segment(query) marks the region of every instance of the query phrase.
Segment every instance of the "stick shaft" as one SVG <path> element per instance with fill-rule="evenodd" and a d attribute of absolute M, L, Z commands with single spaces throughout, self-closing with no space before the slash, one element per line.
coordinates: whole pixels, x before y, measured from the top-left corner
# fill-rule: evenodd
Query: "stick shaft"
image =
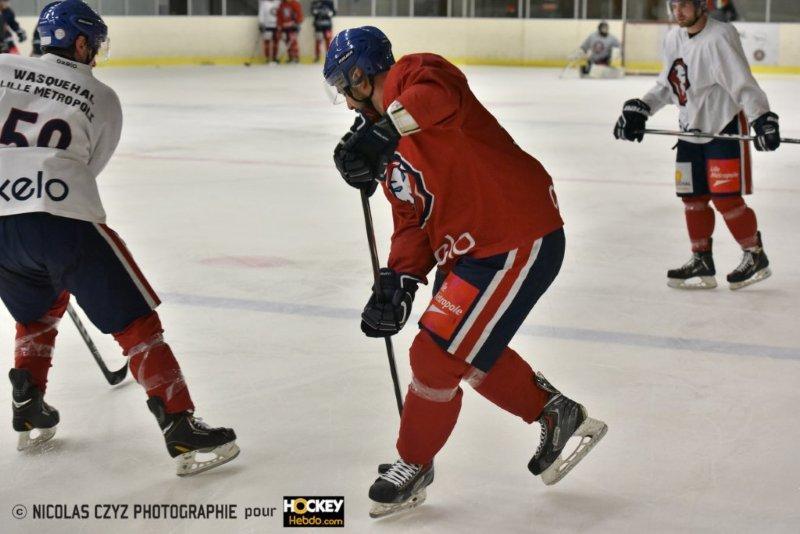
<path fill-rule="evenodd" d="M 701 138 L 722 140 L 739 141 L 753 141 L 755 137 L 747 135 L 718 135 L 699 132 L 688 132 L 668 130 L 650 129 L 645 129 L 644 133 L 652 135 L 660 135 Z M 781 143 L 792 144 L 800 144 L 800 139 L 790 138 L 781 138 Z"/>
<path fill-rule="evenodd" d="M 112 385 L 118 384 L 124 379 L 127 373 L 127 365 L 115 372 L 110 371 L 104 361 L 100 353 L 83 324 L 79 316 L 70 302 L 67 307 L 67 311 L 76 328 L 84 341 L 107 381 Z"/>
<path fill-rule="evenodd" d="M 373 222 L 368 196 L 365 191 L 361 190 L 361 199 L 365 222 L 365 226 L 370 253 L 374 279 L 374 285 L 376 298 L 380 298 L 379 292 L 380 282 L 380 269 Z M 384 337 L 385 342 L 394 391 L 399 414 L 402 415 L 403 403 L 399 383 L 394 354 L 392 341 L 390 337 Z"/>

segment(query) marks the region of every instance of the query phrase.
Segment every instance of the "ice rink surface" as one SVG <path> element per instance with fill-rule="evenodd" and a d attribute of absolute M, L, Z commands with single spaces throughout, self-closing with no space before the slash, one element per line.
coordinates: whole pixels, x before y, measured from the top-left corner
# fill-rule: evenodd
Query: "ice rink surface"
<path fill-rule="evenodd" d="M 560 80 L 556 70 L 465 67 L 474 91 L 523 148 L 538 158 L 553 175 L 566 225 L 568 245 L 564 269 L 511 345 L 536 368 L 610 426 L 606 439 L 558 486 L 546 487 L 525 469 L 538 441 L 538 431 L 487 403 L 467 386 L 459 424 L 436 463 L 436 478 L 424 507 L 380 522 L 369 520 L 367 492 L 379 462 L 394 461 L 398 421 L 383 343 L 361 337 L 357 316 L 369 293 L 371 274 L 358 195 L 341 181 L 331 162 L 332 148 L 353 120 L 351 114 L 325 100 L 318 66 L 101 69 L 96 74 L 119 92 L 126 118 L 120 147 L 100 180 L 110 226 L 119 231 L 164 302 L 160 309 L 167 337 L 182 365 L 200 414 L 209 424 L 235 427 L 243 454 L 233 463 L 194 478 L 178 479 L 140 387 L 132 382 L 109 389 L 69 320 L 63 320 L 46 399 L 61 411 L 60 429 L 48 452 L 18 454 L 9 409 L 0 409 L 0 532 L 134 532 L 146 528 L 159 533 L 280 532 L 283 495 L 345 495 L 346 532 L 800 532 L 800 479 L 798 407 L 800 403 L 800 249 L 800 146 L 754 156 L 756 194 L 747 200 L 757 213 L 775 276 L 743 291 L 680 292 L 666 287 L 665 270 L 682 265 L 690 257 L 681 203 L 674 195 L 674 139 L 649 137 L 641 145 L 614 141 L 610 132 L 625 99 L 642 95 L 655 81 L 652 77 L 614 81 Z M 279 507 L 276 518 L 221 521 L 30 520 L 34 504 L 236 503 L 241 517 L 246 506 Z M 800 137 L 800 77 L 762 77 L 762 83 L 788 137 Z M 714 250 L 720 279 L 739 262 L 740 252 L 718 215 Z M 391 222 L 387 201 L 377 195 L 372 201 L 381 255 L 386 258 Z M 416 329 L 411 324 L 394 340 L 403 385 L 409 380 L 407 351 Z M 13 322 L 4 309 L 0 313 L 0 340 L 6 369 L 12 364 Z M 91 329 L 111 368 L 124 363 L 113 340 Z M 673 108 L 662 111 L 648 126 L 675 129 L 678 115 Z M 11 508 L 18 503 L 28 508 L 28 519 L 12 520 Z M 10 405 L 10 385 L 2 383 L 0 405 Z M 417 293 L 416 311 L 422 310 L 430 289 Z"/>

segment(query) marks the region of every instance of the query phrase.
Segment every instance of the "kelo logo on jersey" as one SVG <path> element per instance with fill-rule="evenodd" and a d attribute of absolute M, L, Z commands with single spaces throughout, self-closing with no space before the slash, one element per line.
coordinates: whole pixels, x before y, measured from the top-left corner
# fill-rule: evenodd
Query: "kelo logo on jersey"
<path fill-rule="evenodd" d="M 475 239 L 467 231 L 456 238 L 446 234 L 445 239 L 445 243 L 434 251 L 434 256 L 439 266 L 446 264 L 448 261 L 464 255 L 470 252 L 476 245 Z"/>
<path fill-rule="evenodd" d="M 423 174 L 406 161 L 399 153 L 395 152 L 387 167 L 386 173 L 389 181 L 388 186 L 397 199 L 412 204 L 419 215 L 419 227 L 424 227 L 431 214 L 435 198 L 427 189 L 424 182 Z"/>
<path fill-rule="evenodd" d="M 687 102 L 687 92 L 691 85 L 688 74 L 688 68 L 682 58 L 678 58 L 673 63 L 668 75 L 668 79 L 673 91 L 677 95 L 680 106 L 685 106 Z"/>
<path fill-rule="evenodd" d="M 597 41 L 592 47 L 593 52 L 596 54 L 600 54 L 604 53 L 606 48 L 605 44 L 601 41 Z"/>
<path fill-rule="evenodd" d="M 13 180 L 7 179 L 0 182 L 0 198 L 7 202 L 14 200 L 19 201 L 26 201 L 34 197 L 38 199 L 45 196 L 56 202 L 62 201 L 69 195 L 69 188 L 63 180 L 56 178 L 44 180 L 42 171 L 38 171 L 36 180 L 35 181 L 27 177 L 21 177 Z"/>

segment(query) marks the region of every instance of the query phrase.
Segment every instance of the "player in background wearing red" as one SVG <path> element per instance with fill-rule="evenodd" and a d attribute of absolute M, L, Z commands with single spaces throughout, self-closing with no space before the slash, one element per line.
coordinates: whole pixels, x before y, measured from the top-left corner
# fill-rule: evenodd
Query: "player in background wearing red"
<path fill-rule="evenodd" d="M 752 75 L 737 31 L 732 25 L 708 18 L 706 0 L 670 0 L 671 8 L 679 27 L 672 29 L 664 40 L 664 67 L 654 87 L 640 99 L 627 100 L 614 130 L 616 139 L 641 142 L 647 119 L 668 103 L 678 105 L 681 131 L 696 131 L 713 134 L 748 135 L 748 123 L 755 133 L 754 145 L 758 151 L 774 151 L 780 146 L 778 116 L 771 111 L 767 97 Z M 682 268 L 668 270 L 668 286 L 676 288 L 713 288 L 717 286 L 712 251 L 712 236 L 715 225 L 715 214 L 709 203 L 721 214 L 726 225 L 743 250 L 742 262 L 726 277 L 731 289 L 739 289 L 771 276 L 768 259 L 764 251 L 755 213 L 744 201 L 743 196 L 752 192 L 750 146 L 745 142 L 683 137 L 677 143 L 676 183 L 677 195 L 683 200 L 685 215 L 693 256 Z"/>
<path fill-rule="evenodd" d="M 304 19 L 301 4 L 296 0 L 282 0 L 278 7 L 277 22 L 279 33 L 286 43 L 288 59 L 288 63 L 299 63 L 299 52 L 298 39 L 300 27 Z"/>
<path fill-rule="evenodd" d="M 564 232 L 552 180 L 540 163 L 521 149 L 472 93 L 463 72 L 436 54 L 409 54 L 395 63 L 388 38 L 376 27 L 364 27 L 340 32 L 329 47 L 324 69 L 325 80 L 361 115 L 334 151 L 335 165 L 348 184 L 372 194 L 379 183 L 392 208 L 394 227 L 387 267 L 380 270 L 380 280 L 362 314 L 361 330 L 370 338 L 396 335 L 408 319 L 417 287 L 435 266 L 434 294 L 419 322 L 420 329 L 409 351 L 413 377 L 405 398 L 397 445 L 399 459 L 382 472 L 369 491 L 375 518 L 420 504 L 434 475 L 433 460 L 453 430 L 461 407 L 461 380 L 467 381 L 482 396 L 528 423 L 541 423 L 541 441 L 527 467 L 549 484 L 559 481 L 606 433 L 606 424 L 588 417 L 586 408 L 564 396 L 507 344 L 560 270 L 564 252 Z M 560 456 L 569 436 L 582 436 L 582 446 L 565 459 Z"/>
<path fill-rule="evenodd" d="M 0 54 L 0 81 L 5 89 L 0 95 L 2 131 L 0 138 L 0 174 L 6 182 L 0 186 L 0 297 L 16 322 L 15 365 L 11 370 L 13 427 L 19 434 L 19 450 L 39 445 L 54 436 L 60 413 L 44 401 L 58 326 L 72 295 L 101 332 L 113 335 L 127 357 L 131 374 L 147 393 L 147 405 L 158 421 L 170 455 L 176 458 L 178 475 L 193 475 L 232 460 L 239 452 L 232 428 L 210 428 L 194 416 L 194 405 L 181 369 L 165 339 L 156 308 L 161 302 L 139 269 L 121 238 L 105 224 L 106 217 L 95 181 L 117 148 L 122 126 L 122 111 L 116 92 L 95 78 L 91 69 L 107 38 L 107 28 L 100 16 L 81 0 L 67 0 L 46 5 L 37 24 L 44 54 L 40 59 Z M 198 452 L 211 454 L 197 459 Z M 113 439 L 104 449 L 113 448 Z"/>

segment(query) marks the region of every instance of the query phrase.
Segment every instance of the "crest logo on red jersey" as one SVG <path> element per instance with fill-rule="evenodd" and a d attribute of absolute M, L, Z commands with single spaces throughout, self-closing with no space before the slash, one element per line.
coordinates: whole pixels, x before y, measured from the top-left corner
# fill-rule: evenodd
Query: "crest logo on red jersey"
<path fill-rule="evenodd" d="M 397 199 L 412 204 L 420 215 L 419 220 L 419 226 L 424 227 L 431 214 L 434 202 L 434 197 L 426 187 L 422 173 L 416 169 L 396 151 L 387 166 L 388 187 Z"/>
<path fill-rule="evenodd" d="M 668 75 L 668 79 L 673 91 L 677 95 L 680 106 L 685 106 L 687 102 L 687 91 L 691 86 L 688 75 L 688 68 L 682 58 L 678 58 L 673 63 Z"/>

